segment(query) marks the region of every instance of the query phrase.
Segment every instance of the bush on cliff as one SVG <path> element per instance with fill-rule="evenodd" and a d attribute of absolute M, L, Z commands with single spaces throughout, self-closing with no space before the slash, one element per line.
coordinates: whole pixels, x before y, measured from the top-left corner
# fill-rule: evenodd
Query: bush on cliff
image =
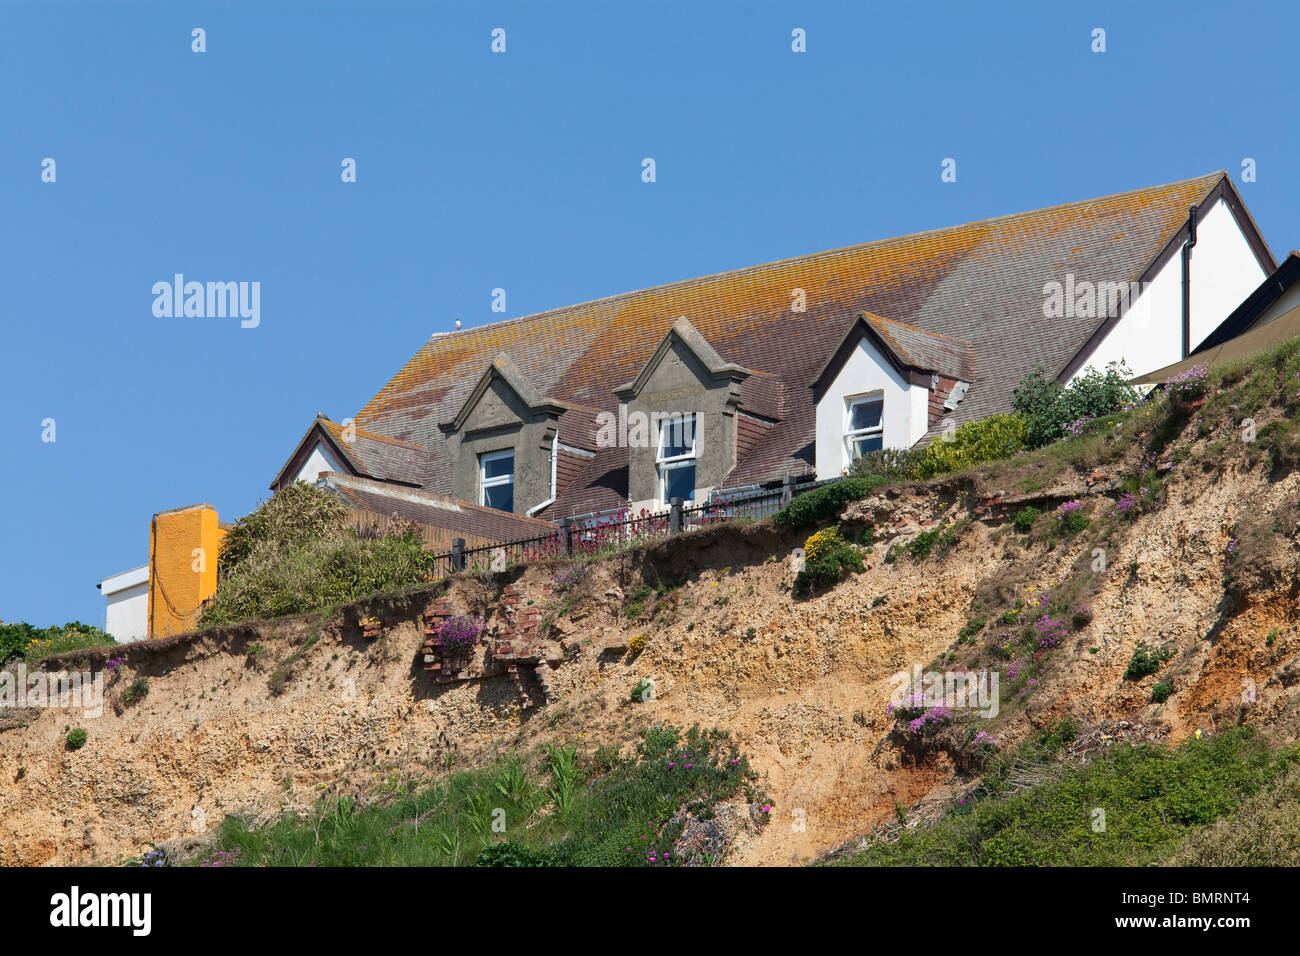
<path fill-rule="evenodd" d="M 867 477 L 851 477 L 842 479 L 796 496 L 786 508 L 778 512 L 773 519 L 776 524 L 791 527 L 807 526 L 835 518 L 847 503 L 865 498 L 878 488 L 890 483 L 890 479 L 882 476 Z"/>
<path fill-rule="evenodd" d="M 914 478 L 925 479 L 956 471 L 989 461 L 1009 457 L 1025 447 L 1028 426 L 1024 418 L 1017 414 L 1000 414 L 965 423 L 956 428 L 950 438 L 936 437 L 925 449 L 914 467 Z"/>
<path fill-rule="evenodd" d="M 368 595 L 423 583 L 431 579 L 431 564 L 422 539 L 414 529 L 378 537 L 362 537 L 345 524 L 346 506 L 327 493 L 299 482 L 279 491 L 252 513 L 238 521 L 227 535 L 218 559 L 218 593 L 201 614 L 200 625 L 210 625 L 273 617 L 336 606 Z"/>

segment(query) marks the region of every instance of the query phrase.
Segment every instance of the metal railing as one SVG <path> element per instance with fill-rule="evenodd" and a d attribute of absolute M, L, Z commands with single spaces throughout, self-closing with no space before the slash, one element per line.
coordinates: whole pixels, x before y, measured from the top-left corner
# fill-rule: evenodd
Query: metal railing
<path fill-rule="evenodd" d="M 655 512 L 644 509 L 634 515 L 626 508 L 561 518 L 556 531 L 546 535 L 466 549 L 464 539 L 453 539 L 452 551 L 434 555 L 432 561 L 435 578 L 463 570 L 500 572 L 517 565 L 545 558 L 564 557 L 588 557 L 636 546 L 654 540 L 723 522 L 739 520 L 755 520 L 772 515 L 786 506 L 794 495 L 828 484 L 837 479 L 814 481 L 790 476 L 778 482 L 714 491 L 706 502 L 695 505 L 674 497 L 667 510 Z"/>

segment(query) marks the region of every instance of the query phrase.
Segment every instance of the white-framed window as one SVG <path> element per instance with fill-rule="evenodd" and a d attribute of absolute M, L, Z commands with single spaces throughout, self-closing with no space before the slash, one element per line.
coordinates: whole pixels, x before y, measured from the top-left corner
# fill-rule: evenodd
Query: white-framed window
<path fill-rule="evenodd" d="M 659 478 L 660 500 L 662 504 L 670 504 L 672 498 L 679 497 L 686 501 L 693 501 L 695 493 L 696 461 L 696 439 L 695 414 L 688 414 L 660 420 L 656 460 Z"/>
<path fill-rule="evenodd" d="M 844 436 L 847 459 L 849 463 L 868 451 L 880 450 L 883 446 L 883 392 L 853 397 L 846 399 L 846 414 Z"/>
<path fill-rule="evenodd" d="M 514 456 L 514 450 L 506 450 L 480 454 L 479 459 L 479 504 L 507 512 L 513 512 Z"/>

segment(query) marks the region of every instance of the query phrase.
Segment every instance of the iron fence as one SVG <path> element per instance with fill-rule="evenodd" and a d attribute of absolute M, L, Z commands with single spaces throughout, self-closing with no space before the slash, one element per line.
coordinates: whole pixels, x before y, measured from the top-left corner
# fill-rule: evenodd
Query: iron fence
<path fill-rule="evenodd" d="M 564 557 L 589 557 L 639 545 L 685 531 L 736 520 L 755 520 L 772 515 L 788 504 L 792 496 L 830 483 L 836 479 L 813 481 L 791 477 L 782 481 L 712 492 L 707 501 L 695 505 L 675 497 L 667 510 L 656 512 L 642 509 L 634 515 L 628 507 L 560 519 L 556 531 L 547 535 L 466 549 L 463 539 L 453 541 L 452 551 L 432 556 L 434 578 L 441 577 L 459 570 L 500 572 L 517 565 L 545 558 Z"/>

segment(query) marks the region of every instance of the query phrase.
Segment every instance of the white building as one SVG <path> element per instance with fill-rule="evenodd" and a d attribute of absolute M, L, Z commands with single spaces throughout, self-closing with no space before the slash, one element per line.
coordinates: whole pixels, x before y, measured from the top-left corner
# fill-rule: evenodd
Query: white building
<path fill-rule="evenodd" d="M 98 586 L 107 602 L 104 630 L 120 642 L 139 640 L 146 637 L 148 628 L 149 570 L 146 565 L 104 578 Z"/>
<path fill-rule="evenodd" d="M 814 469 L 819 480 L 837 476 L 863 451 L 913 447 L 960 423 L 1011 410 L 1015 386 L 1037 367 L 1063 383 L 1120 361 L 1137 377 L 1181 360 L 1228 328 L 1262 322 L 1299 300 L 1300 293 L 1267 280 L 1277 265 L 1229 178 L 1223 174 L 912 236 L 911 258 L 899 268 L 897 281 L 870 302 L 811 384 L 816 410 Z M 1248 315 L 1242 302 L 1257 303 Z"/>

